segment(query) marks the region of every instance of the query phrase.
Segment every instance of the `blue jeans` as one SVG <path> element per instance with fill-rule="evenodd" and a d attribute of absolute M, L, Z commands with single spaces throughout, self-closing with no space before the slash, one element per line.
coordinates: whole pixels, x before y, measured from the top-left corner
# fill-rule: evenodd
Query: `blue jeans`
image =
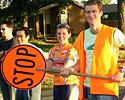
<path fill-rule="evenodd" d="M 84 90 L 83 94 L 84 92 L 84 98 L 87 99 L 88 99 L 88 97 L 90 94 L 90 88 L 85 86 L 84 85 L 83 92 Z"/>
<path fill-rule="evenodd" d="M 30 92 L 30 90 L 21 90 L 17 89 L 16 92 L 16 96 L 15 100 L 30 100 L 29 96 L 31 95 Z"/>
<path fill-rule="evenodd" d="M 120 86 L 119 89 L 119 100 L 123 100 L 122 99 L 125 95 L 125 86 Z"/>
<path fill-rule="evenodd" d="M 118 97 L 117 96 L 105 95 L 92 95 L 90 94 L 88 98 L 88 100 L 118 100 Z"/>
<path fill-rule="evenodd" d="M 90 94 L 90 88 L 88 87 L 84 87 L 84 97 L 88 100 L 118 100 L 118 97 L 109 95 L 94 95 Z"/>

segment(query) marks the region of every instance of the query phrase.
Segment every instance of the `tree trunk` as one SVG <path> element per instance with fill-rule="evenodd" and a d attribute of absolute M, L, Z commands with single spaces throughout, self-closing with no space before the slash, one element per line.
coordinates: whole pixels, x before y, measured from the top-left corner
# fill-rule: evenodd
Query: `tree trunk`
<path fill-rule="evenodd" d="M 122 9 L 121 10 L 121 16 L 122 24 L 121 28 L 124 34 L 125 34 L 125 0 L 123 1 L 122 2 L 122 6 L 121 4 Z"/>
<path fill-rule="evenodd" d="M 36 15 L 36 19 L 35 28 L 35 39 L 37 39 L 40 34 L 40 30 L 39 21 L 39 15 Z"/>
<path fill-rule="evenodd" d="M 120 12 L 119 15 L 119 27 L 124 34 L 125 34 L 125 0 L 118 0 L 118 12 Z"/>

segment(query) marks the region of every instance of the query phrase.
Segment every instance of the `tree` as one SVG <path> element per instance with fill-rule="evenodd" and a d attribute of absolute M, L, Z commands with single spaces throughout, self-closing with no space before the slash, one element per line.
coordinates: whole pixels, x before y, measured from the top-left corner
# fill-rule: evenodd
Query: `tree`
<path fill-rule="evenodd" d="M 101 0 L 102 4 L 110 4 L 111 2 L 111 0 Z"/>
<path fill-rule="evenodd" d="M 12 1 L 13 0 L 1 0 L 0 3 L 0 8 L 2 9 L 8 7 Z"/>
<path fill-rule="evenodd" d="M 73 1 L 71 0 L 12 0 L 12 1 L 9 6 L 0 10 L 0 17 L 4 17 L 6 19 L 11 20 L 11 19 L 15 22 L 13 23 L 17 23 L 16 26 L 16 27 L 20 27 L 20 26 L 24 25 L 25 21 L 25 19 L 26 21 L 28 17 L 35 15 L 37 15 L 39 11 L 39 9 L 46 6 L 54 3 L 55 5 L 55 3 L 58 4 L 61 9 L 63 9 Z M 4 3 L 6 4 L 8 0 L 3 0 L 5 1 Z M 34 29 L 34 33 L 36 32 Z"/>
<path fill-rule="evenodd" d="M 118 0 L 118 12 L 120 12 L 119 15 L 119 27 L 125 35 L 125 0 Z"/>
<path fill-rule="evenodd" d="M 14 1 L 10 0 L 8 1 L 12 1 L 9 7 L 5 8 L 0 10 L 0 16 L 3 17 L 8 17 L 8 16 L 12 19 L 14 19 L 18 22 L 19 21 L 26 16 L 30 16 L 34 14 L 37 14 L 39 10 L 39 8 L 41 8 L 50 4 L 54 3 L 58 3 L 59 7 L 62 8 L 63 8 L 68 5 L 73 1 L 71 0 L 12 0 Z M 8 0 L 4 0 L 5 5 L 6 4 Z"/>
<path fill-rule="evenodd" d="M 102 4 L 110 4 L 111 2 L 111 0 L 101 0 Z M 82 3 L 84 3 L 88 0 L 81 0 Z"/>

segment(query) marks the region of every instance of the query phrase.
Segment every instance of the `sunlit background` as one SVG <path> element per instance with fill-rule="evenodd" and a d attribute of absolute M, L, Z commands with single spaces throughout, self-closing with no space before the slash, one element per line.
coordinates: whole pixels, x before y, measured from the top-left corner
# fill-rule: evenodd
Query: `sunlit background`
<path fill-rule="evenodd" d="M 112 4 L 117 4 L 117 0 L 112 0 L 111 3 Z M 76 0 L 74 0 L 79 2 L 83 1 L 83 0 Z M 84 0 L 84 2 L 85 1 L 86 1 L 88 0 Z"/>

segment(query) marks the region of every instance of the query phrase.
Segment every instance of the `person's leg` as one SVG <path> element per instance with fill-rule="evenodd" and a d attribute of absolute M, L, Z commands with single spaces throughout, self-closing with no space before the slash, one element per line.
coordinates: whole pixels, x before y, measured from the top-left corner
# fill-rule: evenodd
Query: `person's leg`
<path fill-rule="evenodd" d="M 29 90 L 29 95 L 32 96 L 32 89 Z"/>
<path fill-rule="evenodd" d="M 29 100 L 29 90 L 20 90 L 22 91 L 24 100 Z"/>
<path fill-rule="evenodd" d="M 79 89 L 77 85 L 73 85 L 71 89 L 71 91 L 70 95 L 69 100 L 78 100 L 79 96 Z"/>
<path fill-rule="evenodd" d="M 125 95 L 125 86 L 120 86 L 119 89 L 119 100 L 123 100 L 122 99 Z"/>
<path fill-rule="evenodd" d="M 41 100 L 41 84 L 39 84 L 39 85 L 33 88 L 32 91 L 32 97 L 31 95 L 32 100 Z"/>
<path fill-rule="evenodd" d="M 114 96 L 106 95 L 98 95 L 97 98 L 97 100 L 118 100 L 118 97 Z"/>
<path fill-rule="evenodd" d="M 123 96 L 122 100 L 125 100 L 125 94 L 124 97 Z"/>
<path fill-rule="evenodd" d="M 60 100 L 78 100 L 79 94 L 79 90 L 77 85 L 62 85 L 61 88 L 61 92 L 62 96 L 61 97 L 62 99 Z"/>
<path fill-rule="evenodd" d="M 62 95 L 60 91 L 61 86 L 54 86 L 53 89 L 53 100 L 62 100 L 61 97 Z"/>
<path fill-rule="evenodd" d="M 17 89 L 16 92 L 16 96 L 15 100 L 30 100 L 28 95 L 28 91 L 30 90 L 21 90 Z"/>
<path fill-rule="evenodd" d="M 78 100 L 79 90 L 78 90 L 78 87 L 76 85 L 61 85 L 61 86 L 54 86 L 54 100 Z M 73 96 L 73 97 L 70 96 Z M 73 98 L 73 97 L 75 97 Z M 76 93 L 77 92 L 77 93 Z M 77 98 L 77 99 L 76 98 Z"/>
<path fill-rule="evenodd" d="M 1 90 L 3 97 L 4 100 L 12 100 L 12 91 L 11 87 L 4 79 L 1 72 L 0 73 L 0 82 Z"/>
<path fill-rule="evenodd" d="M 12 90 L 12 100 L 15 100 L 16 90 L 16 88 L 12 87 L 11 86 Z"/>
<path fill-rule="evenodd" d="M 29 94 L 28 92 L 29 98 L 29 100 L 34 100 L 34 98 L 32 98 L 32 89 L 29 89 Z M 38 98 L 38 100 L 39 100 L 39 99 Z"/>
<path fill-rule="evenodd" d="M 88 100 L 97 100 L 96 97 L 96 95 L 91 95 L 91 93 L 88 97 Z"/>
<path fill-rule="evenodd" d="M 61 100 L 69 100 L 70 95 L 71 91 L 71 86 L 69 85 L 62 85 L 61 88 L 61 92 L 62 96 L 61 94 Z"/>
<path fill-rule="evenodd" d="M 24 100 L 23 94 L 22 91 L 17 89 L 16 92 L 15 100 Z"/>
<path fill-rule="evenodd" d="M 84 87 L 83 90 L 85 100 L 88 100 L 88 96 L 90 95 L 90 87 L 82 86 Z"/>

